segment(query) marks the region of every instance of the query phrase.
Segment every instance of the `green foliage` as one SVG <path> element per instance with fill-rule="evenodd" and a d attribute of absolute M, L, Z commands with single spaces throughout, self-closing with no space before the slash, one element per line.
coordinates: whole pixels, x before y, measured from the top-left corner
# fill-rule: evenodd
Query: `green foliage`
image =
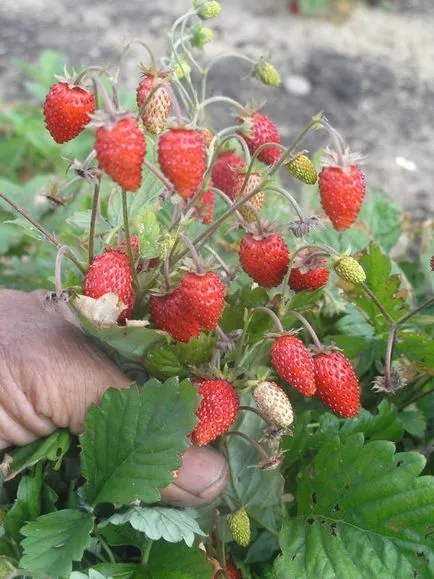
<path fill-rule="evenodd" d="M 158 490 L 168 485 L 172 479 L 172 472 L 181 466 L 179 456 L 188 446 L 185 436 L 193 430 L 196 420 L 194 414 L 197 407 L 197 393 L 188 381 L 179 383 L 177 379 L 170 379 L 163 384 L 154 379 L 146 383 L 140 391 L 135 385 L 123 390 L 110 389 L 106 392 L 100 405 L 92 407 L 89 411 L 86 420 L 86 430 L 80 439 L 82 448 L 81 461 L 82 474 L 87 480 L 85 487 L 85 498 L 92 504 L 107 502 L 126 504 L 137 499 L 150 503 L 158 501 L 160 496 Z M 105 452 L 110 447 L 110 453 Z"/>

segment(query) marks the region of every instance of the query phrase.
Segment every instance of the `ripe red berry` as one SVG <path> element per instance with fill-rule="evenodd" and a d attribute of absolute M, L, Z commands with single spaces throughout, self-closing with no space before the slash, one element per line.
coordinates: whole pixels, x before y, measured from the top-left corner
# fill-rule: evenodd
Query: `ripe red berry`
<path fill-rule="evenodd" d="M 268 143 L 275 143 L 280 144 L 281 140 L 280 134 L 274 122 L 269 117 L 258 112 L 240 118 L 240 122 L 244 122 L 247 117 L 251 136 L 247 136 L 243 131 L 239 131 L 245 140 L 252 155 L 261 145 Z M 279 160 L 282 154 L 281 150 L 277 147 L 270 146 L 261 151 L 258 156 L 259 160 L 268 165 L 272 165 Z"/>
<path fill-rule="evenodd" d="M 346 229 L 352 226 L 358 215 L 364 199 L 365 193 L 365 179 L 363 173 L 358 165 L 351 165 L 345 168 L 337 166 L 324 166 L 319 175 L 319 186 L 321 203 L 325 212 L 330 219 L 334 228 L 338 231 Z"/>
<path fill-rule="evenodd" d="M 195 208 L 194 216 L 198 219 L 204 224 L 208 225 L 208 224 L 212 223 L 214 213 L 215 201 L 215 195 L 214 191 L 210 190 L 206 190 L 200 197 L 196 203 Z"/>
<path fill-rule="evenodd" d="M 223 309 L 226 290 L 225 286 L 216 273 L 212 272 L 208 272 L 203 275 L 190 272 L 184 275 L 181 281 L 180 288 L 184 298 L 186 311 L 190 315 L 194 316 L 199 322 L 202 328 L 210 331 L 215 329 L 217 325 Z"/>
<path fill-rule="evenodd" d="M 110 128 L 104 126 L 97 129 L 96 133 L 95 148 L 99 166 L 103 170 L 120 186 L 124 189 L 130 191 L 135 191 L 140 187 L 142 174 L 142 165 L 146 151 L 146 143 L 144 135 L 140 129 L 136 120 L 131 117 L 126 117 L 119 120 Z"/>
<path fill-rule="evenodd" d="M 294 336 L 283 336 L 278 338 L 273 342 L 270 352 L 272 364 L 280 377 L 294 388 L 305 396 L 309 397 L 315 394 L 316 389 L 313 359 L 309 352 L 301 340 Z"/>
<path fill-rule="evenodd" d="M 234 189 L 233 184 L 238 174 L 237 169 L 241 169 L 245 168 L 245 163 L 242 158 L 231 150 L 227 150 L 219 154 L 213 166 L 211 175 L 214 186 L 230 196 L 233 194 Z"/>
<path fill-rule="evenodd" d="M 199 420 L 191 435 L 192 442 L 197 445 L 205 445 L 214 440 L 229 429 L 229 428 L 236 420 L 239 408 L 239 398 L 232 385 L 225 380 L 219 379 L 213 380 L 204 380 L 199 383 L 199 394 L 202 399 L 196 414 Z"/>
<path fill-rule="evenodd" d="M 343 417 L 352 417 L 358 415 L 360 408 L 360 389 L 358 379 L 348 359 L 341 352 L 335 351 L 330 352 L 320 353 L 314 356 L 314 361 L 316 388 L 316 395 L 320 400 L 337 414 Z"/>
<path fill-rule="evenodd" d="M 246 234 L 241 241 L 239 255 L 242 268 L 253 280 L 261 286 L 269 288 L 278 286 L 283 280 L 288 268 L 289 260 L 289 252 L 286 244 L 283 238 L 275 233 L 262 238 L 250 234 Z"/>
<path fill-rule="evenodd" d="M 150 73 L 145 73 L 136 90 L 136 100 L 139 111 L 142 106 L 147 100 L 152 91 L 158 84 L 162 86 L 155 91 L 147 103 L 143 111 L 141 116 L 145 129 L 152 134 L 158 134 L 167 126 L 167 122 L 171 106 L 171 100 L 168 92 L 164 84 L 168 82 L 164 77 Z"/>
<path fill-rule="evenodd" d="M 178 193 L 184 198 L 188 198 L 194 195 L 198 190 L 202 182 L 206 168 L 206 150 L 203 138 L 201 132 L 189 129 L 176 128 L 169 130 L 162 135 L 159 140 L 158 153 L 158 159 L 160 167 L 164 174 L 171 182 Z"/>
<path fill-rule="evenodd" d="M 156 327 L 161 330 L 168 332 L 174 340 L 181 342 L 186 342 L 198 336 L 200 332 L 200 324 L 198 320 L 187 311 L 183 292 L 178 288 L 168 294 L 160 296 L 154 295 L 150 297 L 150 309 L 151 317 Z"/>
<path fill-rule="evenodd" d="M 71 140 L 78 135 L 89 121 L 89 114 L 93 113 L 95 109 L 95 99 L 93 93 L 77 86 L 70 86 L 66 83 L 60 82 L 51 86 L 46 98 L 44 107 L 45 123 L 48 130 L 55 141 L 60 144 Z"/>
<path fill-rule="evenodd" d="M 235 567 L 234 563 L 230 560 L 226 561 L 225 575 L 224 576 L 223 571 L 220 570 L 215 574 L 213 579 L 223 579 L 226 575 L 227 579 L 241 579 L 241 575 L 239 570 Z"/>
<path fill-rule="evenodd" d="M 329 277 L 329 270 L 326 268 L 320 268 L 312 269 L 304 273 L 301 272 L 299 268 L 292 267 L 289 278 L 289 285 L 292 290 L 297 292 L 304 290 L 314 290 L 322 287 L 327 284 Z"/>
<path fill-rule="evenodd" d="M 113 293 L 117 294 L 119 298 L 127 307 L 118 318 L 119 322 L 123 321 L 131 316 L 135 305 L 136 298 L 136 294 L 133 283 L 133 278 L 128 258 L 124 251 L 114 250 L 108 250 L 94 259 L 87 272 L 84 278 L 83 285 L 83 291 L 84 295 L 97 299 L 108 293 Z"/>

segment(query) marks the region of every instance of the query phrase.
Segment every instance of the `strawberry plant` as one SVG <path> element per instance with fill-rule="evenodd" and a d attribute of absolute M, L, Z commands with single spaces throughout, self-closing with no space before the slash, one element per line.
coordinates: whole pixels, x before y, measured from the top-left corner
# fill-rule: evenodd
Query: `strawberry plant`
<path fill-rule="evenodd" d="M 83 329 L 131 380 L 131 387 L 109 388 L 76 429 L 79 438 L 62 429 L 22 447 L 6 449 L 0 469 L 2 533 L 0 537 L 0 576 L 44 577 L 254 578 L 431 577 L 434 569 L 433 396 L 433 241 L 428 227 L 414 223 L 380 193 L 365 191 L 365 177 L 359 159 L 322 114 L 315 115 L 289 145 L 283 144 L 271 113 L 221 95 L 208 95 L 207 80 L 216 61 L 240 57 L 251 63 L 254 81 L 277 87 L 281 79 L 270 62 L 230 53 L 207 60 L 201 51 L 213 34 L 205 23 L 220 14 L 219 2 L 194 0 L 191 10 L 176 20 L 169 32 L 169 53 L 157 64 L 150 48 L 142 43 L 152 61 L 136 77 L 136 93 L 124 99 L 119 87 L 123 71 L 94 65 L 53 82 L 44 103 L 46 129 L 57 143 L 94 139 L 91 148 L 68 164 L 76 194 L 51 212 L 72 208 L 66 223 L 52 229 L 18 191 L 0 190 L 3 207 L 18 214 L 14 224 L 31 237 L 27 251 L 44 239 L 57 253 L 44 306 L 55 317 L 66 301 Z M 225 457 L 229 478 L 223 493 L 211 503 L 159 502 L 167 486 L 177 481 L 185 452 L 210 444 Z M 217 102 L 236 109 L 236 122 L 218 131 L 207 111 Z M 302 149 L 305 138 L 314 132 L 329 140 L 329 147 L 319 156 Z M 301 182 L 300 202 L 281 184 Z M 63 200 L 71 181 L 55 190 Z M 74 210 L 77 196 L 88 204 Z M 408 258 L 417 250 L 421 263 Z"/>

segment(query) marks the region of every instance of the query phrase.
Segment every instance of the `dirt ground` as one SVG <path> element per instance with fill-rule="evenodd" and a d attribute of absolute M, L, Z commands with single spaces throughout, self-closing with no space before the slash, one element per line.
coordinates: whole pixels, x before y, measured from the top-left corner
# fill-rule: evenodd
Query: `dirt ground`
<path fill-rule="evenodd" d="M 215 22 L 216 40 L 207 51 L 208 56 L 234 49 L 255 56 L 268 53 L 279 69 L 284 81 L 279 89 L 272 91 L 247 78 L 249 66 L 237 61 L 225 61 L 215 68 L 210 81 L 211 94 L 221 92 L 242 101 L 254 97 L 267 100 L 265 110 L 276 120 L 286 143 L 304 126 L 311 115 L 323 109 L 333 124 L 342 131 L 351 146 L 367 155 L 366 168 L 369 187 L 383 189 L 421 219 L 432 219 L 434 197 L 432 157 L 434 153 L 434 2 L 430 0 L 389 0 L 389 9 L 371 8 L 361 1 L 346 22 L 339 24 L 320 19 L 306 19 L 291 15 L 284 0 L 221 0 L 224 12 Z M 190 6 L 190 0 L 93 0 L 3 0 L 0 5 L 0 99 L 9 101 L 22 95 L 22 76 L 12 64 L 15 57 L 36 61 L 41 50 L 48 48 L 62 51 L 76 67 L 91 63 L 103 63 L 117 60 L 124 38 L 139 37 L 151 44 L 158 56 L 163 54 L 166 25 Z M 134 63 L 145 54 L 133 52 L 127 63 L 127 77 L 133 85 L 137 77 Z M 214 107 L 216 125 L 227 123 L 227 109 Z"/>

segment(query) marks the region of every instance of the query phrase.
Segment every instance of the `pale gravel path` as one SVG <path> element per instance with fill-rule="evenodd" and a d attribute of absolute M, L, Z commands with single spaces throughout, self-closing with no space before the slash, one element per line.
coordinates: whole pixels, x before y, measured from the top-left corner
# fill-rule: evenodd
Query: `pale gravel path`
<path fill-rule="evenodd" d="M 370 186 L 384 189 L 421 218 L 433 217 L 434 198 L 432 158 L 434 154 L 434 4 L 431 0 L 393 0 L 398 9 L 393 13 L 369 8 L 361 4 L 345 24 L 341 25 L 322 20 L 308 20 L 289 16 L 283 0 L 222 0 L 224 11 L 216 23 L 217 40 L 208 51 L 210 55 L 233 48 L 257 56 L 269 50 L 283 77 L 293 74 L 303 75 L 311 85 L 310 94 L 301 97 L 290 94 L 283 87 L 276 91 L 269 91 L 247 80 L 239 81 L 248 71 L 242 64 L 219 65 L 212 78 L 211 88 L 242 99 L 254 97 L 267 98 L 266 110 L 276 119 L 287 141 L 312 114 L 324 109 L 330 118 L 345 134 L 351 145 L 368 155 L 366 169 Z M 157 54 L 162 54 L 164 46 L 163 28 L 190 5 L 190 0 L 103 0 L 3 0 L 0 7 L 0 99 L 11 99 L 20 94 L 22 77 L 11 67 L 11 59 L 17 56 L 35 60 L 42 49 L 52 48 L 65 52 L 76 66 L 95 61 L 101 63 L 117 57 L 124 38 L 139 36 L 151 43 Z M 414 162 L 418 170 L 411 172 L 399 166 L 394 159 L 399 156 Z M 134 85 L 136 53 L 128 62 L 127 73 Z M 226 110 L 216 109 L 216 122 L 227 122 Z"/>

